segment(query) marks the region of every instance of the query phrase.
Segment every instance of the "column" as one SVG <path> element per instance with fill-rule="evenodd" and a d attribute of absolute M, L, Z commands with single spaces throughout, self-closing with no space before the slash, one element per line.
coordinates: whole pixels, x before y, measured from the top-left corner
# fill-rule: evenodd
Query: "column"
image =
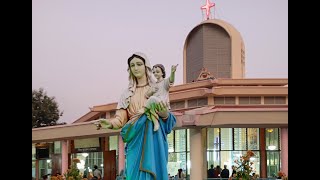
<path fill-rule="evenodd" d="M 203 170 L 206 170 L 204 169 L 203 168 L 203 156 L 202 150 L 203 145 L 201 132 L 202 132 L 200 128 L 198 129 L 190 129 L 190 159 L 191 163 L 190 172 L 190 180 L 194 180 L 203 179 Z"/>
<path fill-rule="evenodd" d="M 61 173 L 63 176 L 63 172 L 64 173 L 67 171 L 68 167 L 68 149 L 67 140 L 62 140 L 61 143 L 62 162 L 60 163 L 62 163 L 61 166 Z"/>
<path fill-rule="evenodd" d="M 288 176 L 288 128 L 281 128 L 281 166 L 280 170 L 283 172 Z"/>
<path fill-rule="evenodd" d="M 119 134 L 118 139 L 118 146 L 119 150 L 118 155 L 118 174 L 120 174 L 120 171 L 124 169 L 125 165 L 125 156 L 124 147 L 124 143 L 121 136 Z"/>
<path fill-rule="evenodd" d="M 35 166 L 36 171 L 35 176 L 36 176 L 36 180 L 39 180 L 39 160 L 37 160 L 35 161 L 36 165 L 35 164 L 36 168 Z"/>
<path fill-rule="evenodd" d="M 266 178 L 267 176 L 267 157 L 266 150 L 265 133 L 265 128 L 259 128 L 259 140 L 260 146 L 259 144 L 260 148 L 260 178 Z"/>

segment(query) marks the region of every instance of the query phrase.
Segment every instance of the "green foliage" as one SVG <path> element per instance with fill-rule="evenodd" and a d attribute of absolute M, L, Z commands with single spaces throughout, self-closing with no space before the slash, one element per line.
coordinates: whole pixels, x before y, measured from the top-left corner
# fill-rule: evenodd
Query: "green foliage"
<path fill-rule="evenodd" d="M 54 97 L 49 97 L 43 89 L 43 88 L 38 89 L 40 90 L 32 90 L 32 128 L 40 127 L 57 125 L 62 124 L 67 124 L 65 123 L 57 123 L 57 122 L 62 115 L 62 111 L 61 114 L 58 108 L 58 103 L 56 102 Z"/>
<path fill-rule="evenodd" d="M 70 169 L 66 170 L 68 171 L 63 174 L 66 180 L 82 180 L 82 177 L 81 177 L 79 169 L 77 167 L 77 163 L 81 162 L 78 160 L 80 159 L 73 159 L 72 165 L 71 165 Z"/>

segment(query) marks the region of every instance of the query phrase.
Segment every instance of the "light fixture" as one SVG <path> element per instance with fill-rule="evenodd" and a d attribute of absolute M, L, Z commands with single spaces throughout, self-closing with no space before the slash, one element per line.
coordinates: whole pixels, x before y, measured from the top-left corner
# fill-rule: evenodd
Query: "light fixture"
<path fill-rule="evenodd" d="M 271 133 L 272 131 L 273 133 L 273 128 L 267 128 L 267 130 L 266 128 L 267 132 Z"/>
<path fill-rule="evenodd" d="M 276 148 L 276 146 L 272 145 L 268 146 L 268 149 L 271 150 L 275 150 Z"/>
<path fill-rule="evenodd" d="M 82 153 L 83 158 L 84 157 L 86 157 L 90 154 L 86 153 Z"/>

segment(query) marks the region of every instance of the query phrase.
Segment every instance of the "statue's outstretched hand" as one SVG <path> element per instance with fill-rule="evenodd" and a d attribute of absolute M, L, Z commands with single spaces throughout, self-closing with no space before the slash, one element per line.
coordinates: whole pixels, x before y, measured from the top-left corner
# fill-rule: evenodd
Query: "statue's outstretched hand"
<path fill-rule="evenodd" d="M 108 119 L 101 118 L 99 119 L 98 120 L 98 121 L 94 123 L 97 128 L 97 130 L 100 130 L 101 128 L 104 129 L 112 129 L 113 127 L 113 126 Z"/>

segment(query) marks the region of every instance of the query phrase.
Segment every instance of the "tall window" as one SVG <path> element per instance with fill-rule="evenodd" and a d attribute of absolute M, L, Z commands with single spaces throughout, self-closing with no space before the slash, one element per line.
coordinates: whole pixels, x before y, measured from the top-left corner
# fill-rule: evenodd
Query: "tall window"
<path fill-rule="evenodd" d="M 247 150 L 252 150 L 255 154 L 255 156 L 251 158 L 251 162 L 253 162 L 253 172 L 260 174 L 260 163 L 259 140 L 259 128 L 207 128 L 207 164 L 209 168 L 212 163 L 215 167 L 219 165 L 223 169 L 224 165 L 226 165 L 227 169 L 231 170 L 232 165 L 236 165 L 235 160 L 239 160 L 242 155 L 246 153 Z"/>
<path fill-rule="evenodd" d="M 233 137 L 232 128 L 221 128 L 221 150 L 233 150 Z"/>
<path fill-rule="evenodd" d="M 36 150 L 34 142 L 32 145 L 32 177 L 34 177 L 35 179 L 36 175 Z"/>
<path fill-rule="evenodd" d="M 234 128 L 234 145 L 235 145 L 234 149 L 237 150 L 246 150 L 247 148 L 247 140 L 246 142 L 247 137 L 246 132 L 246 128 Z"/>
<path fill-rule="evenodd" d="M 279 172 L 280 166 L 280 155 L 279 151 L 267 151 L 267 176 L 270 177 L 276 177 L 277 175 L 278 170 Z"/>
<path fill-rule="evenodd" d="M 278 128 L 266 128 L 266 150 L 279 150 L 279 135 Z"/>
<path fill-rule="evenodd" d="M 276 176 L 280 168 L 280 155 L 279 136 L 279 129 L 277 128 L 266 128 L 265 131 L 266 137 L 265 135 L 266 141 L 267 159 L 267 173 L 268 177 L 272 177 Z"/>
<path fill-rule="evenodd" d="M 61 154 L 61 141 L 54 141 L 54 154 Z"/>
<path fill-rule="evenodd" d="M 229 145 L 227 141 L 226 142 L 226 137 L 229 137 L 229 133 L 226 128 L 208 128 L 207 131 L 207 165 L 209 168 L 211 164 L 215 165 L 213 166 L 220 165 L 220 148 L 225 148 L 224 143 L 226 143 Z M 223 139 L 223 141 L 221 137 L 220 139 L 220 131 L 222 135 L 223 134 L 224 134 Z"/>
<path fill-rule="evenodd" d="M 109 150 L 116 150 L 116 154 L 118 155 L 118 136 L 117 135 L 115 136 L 109 136 Z"/>
<path fill-rule="evenodd" d="M 259 128 L 247 128 L 247 132 L 248 148 L 250 150 L 259 150 Z"/>
<path fill-rule="evenodd" d="M 78 158 L 80 161 L 81 162 L 77 164 L 77 167 L 82 174 L 89 172 L 92 172 L 93 170 L 94 165 L 97 165 L 99 170 L 103 173 L 103 153 L 101 152 L 90 152 L 88 153 L 78 153 L 72 154 L 72 158 Z"/>
<path fill-rule="evenodd" d="M 176 175 L 179 169 L 181 168 L 185 174 L 188 174 L 190 167 L 190 157 L 187 157 L 188 152 L 187 148 L 190 149 L 188 135 L 189 137 L 189 130 L 183 129 L 179 129 L 181 130 L 175 130 L 170 133 L 167 137 L 168 145 L 168 150 L 169 154 L 168 159 L 168 173 L 172 176 Z"/>
<path fill-rule="evenodd" d="M 207 149 L 210 150 L 220 150 L 220 137 L 219 132 L 220 134 L 220 128 L 208 128 L 207 130 L 207 134 L 211 134 L 207 136 Z"/>

